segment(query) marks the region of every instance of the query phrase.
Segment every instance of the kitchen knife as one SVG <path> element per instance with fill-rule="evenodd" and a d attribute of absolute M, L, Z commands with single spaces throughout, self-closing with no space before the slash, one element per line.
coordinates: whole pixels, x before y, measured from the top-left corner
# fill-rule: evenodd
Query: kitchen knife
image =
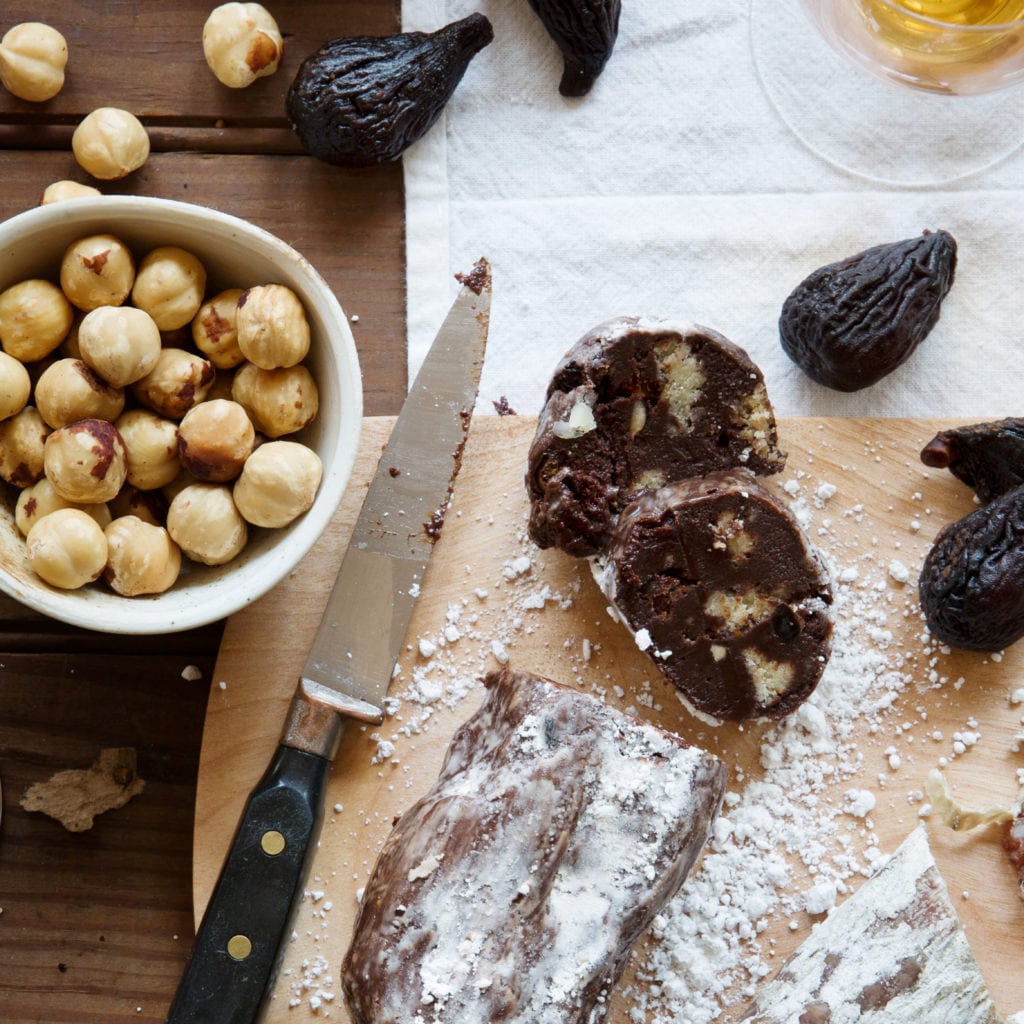
<path fill-rule="evenodd" d="M 347 718 L 380 725 L 384 718 L 383 704 L 428 561 L 448 507 L 478 389 L 489 319 L 491 285 L 489 264 L 481 259 L 468 275 L 417 376 L 394 427 L 362 507 L 322 619 L 295 690 L 276 755 L 250 795 L 197 934 L 191 955 L 167 1018 L 168 1024 L 245 1024 L 259 1020 L 269 999 L 320 829 L 325 781 Z"/>

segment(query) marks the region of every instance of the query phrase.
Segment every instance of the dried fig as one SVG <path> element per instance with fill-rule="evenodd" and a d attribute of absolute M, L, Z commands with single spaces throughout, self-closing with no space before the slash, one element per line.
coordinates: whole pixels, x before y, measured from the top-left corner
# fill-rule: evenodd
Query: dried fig
<path fill-rule="evenodd" d="M 331 40 L 303 62 L 287 94 L 286 112 L 293 129 L 309 154 L 334 165 L 360 166 L 377 164 L 396 159 L 434 124 L 462 78 L 471 59 L 493 40 L 493 29 L 487 18 L 476 12 L 433 33 L 409 32 L 386 37 L 348 37 Z"/>
<path fill-rule="evenodd" d="M 987 502 L 1019 486 L 1024 484 L 1024 418 L 1006 418 L 1001 420 L 962 426 L 939 432 L 921 451 L 920 458 L 925 465 L 936 468 L 947 468 L 957 478 L 972 488 L 982 502 Z"/>
<path fill-rule="evenodd" d="M 925 560 L 919 579 L 919 599 L 930 631 L 937 640 L 958 648 L 991 652 L 1001 651 L 1024 635 L 1024 485 L 1005 494 L 946 527 L 940 532 Z"/>
<path fill-rule="evenodd" d="M 588 93 L 610 57 L 617 38 L 621 6 L 620 0 L 529 0 L 531 6 L 562 53 L 564 64 L 563 74 L 559 86 L 559 92 L 566 97 L 579 97 Z"/>
<path fill-rule="evenodd" d="M 941 230 L 898 242 L 876 246 L 838 262 L 819 268 L 798 285 L 784 303 L 779 323 L 781 345 L 788 356 L 812 379 L 835 390 L 853 392 L 874 384 L 908 359 L 939 319 L 941 303 L 953 283 L 957 251 L 955 238 Z"/>

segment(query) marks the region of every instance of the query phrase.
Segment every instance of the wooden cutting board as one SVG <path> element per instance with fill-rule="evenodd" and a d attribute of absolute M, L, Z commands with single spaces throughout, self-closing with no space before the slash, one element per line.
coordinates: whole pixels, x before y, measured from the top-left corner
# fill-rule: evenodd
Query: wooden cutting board
<path fill-rule="evenodd" d="M 732 793 L 769 777 L 760 744 L 772 735 L 768 725 L 706 727 L 689 716 L 623 630 L 606 614 L 606 602 L 582 565 L 558 553 L 538 552 L 525 537 L 527 505 L 521 478 L 535 421 L 519 417 L 478 417 L 473 425 L 453 505 L 432 560 L 392 690 L 401 706 L 379 731 L 350 729 L 331 776 L 320 846 L 267 1020 L 273 1024 L 326 1017 L 348 1022 L 338 978 L 358 899 L 394 817 L 414 801 L 435 779 L 447 741 L 480 700 L 479 676 L 502 661 L 599 693 L 617 706 L 628 707 L 718 754 L 730 766 Z M 841 806 L 852 790 L 871 791 L 878 802 L 869 816 L 841 815 L 835 842 L 889 853 L 920 822 L 927 771 L 941 763 L 955 796 L 966 806 L 1013 803 L 1024 756 L 1013 750 L 1024 712 L 1012 695 L 1024 682 L 1024 650 L 1008 650 L 1001 659 L 928 647 L 916 602 L 916 578 L 923 557 L 939 528 L 973 508 L 971 493 L 947 473 L 925 469 L 916 454 L 943 424 L 921 420 L 784 420 L 779 441 L 790 454 L 786 471 L 775 479 L 807 521 L 807 528 L 839 575 L 844 653 L 856 666 L 860 651 L 870 652 L 885 683 L 872 710 L 850 723 L 845 769 L 815 795 L 823 811 Z M 275 590 L 228 622 L 211 690 L 199 771 L 194 854 L 194 909 L 200 918 L 244 802 L 275 748 L 288 701 L 329 592 L 359 505 L 393 420 L 365 420 L 360 458 L 346 500 L 315 549 Z M 935 855 L 997 1004 L 1006 1016 L 1024 1008 L 1024 905 L 995 827 L 955 833 L 933 815 L 924 817 Z M 772 972 L 808 933 L 814 917 L 784 904 L 768 914 L 757 944 Z M 621 995 L 633 977 L 631 966 L 610 1014 L 613 1024 L 627 1024 L 633 997 Z M 792 855 L 792 877 L 786 892 L 796 898 L 814 882 Z M 722 1018 L 732 1020 L 745 1000 L 734 992 Z M 654 940 L 642 940 L 639 950 L 657 949 Z"/>

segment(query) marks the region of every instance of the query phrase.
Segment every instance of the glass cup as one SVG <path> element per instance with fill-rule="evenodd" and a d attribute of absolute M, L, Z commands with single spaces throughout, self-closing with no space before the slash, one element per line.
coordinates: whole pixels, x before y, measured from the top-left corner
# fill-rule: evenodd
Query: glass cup
<path fill-rule="evenodd" d="M 1024 78 L 1024 0 L 751 0 L 751 45 L 761 85 L 780 117 L 807 148 L 836 167 L 873 181 L 915 187 L 937 186 L 975 174 L 1006 159 L 1024 143 L 1024 88 L 1011 88 Z"/>

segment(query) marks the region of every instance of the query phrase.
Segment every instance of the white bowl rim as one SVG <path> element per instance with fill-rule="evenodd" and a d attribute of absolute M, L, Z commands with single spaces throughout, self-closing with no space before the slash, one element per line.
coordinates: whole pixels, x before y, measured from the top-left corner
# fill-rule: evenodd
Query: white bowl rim
<path fill-rule="evenodd" d="M 32 609 L 70 625 L 105 633 L 128 635 L 157 635 L 197 628 L 224 619 L 265 594 L 293 570 L 321 536 L 336 512 L 352 474 L 358 450 L 363 408 L 362 378 L 355 344 L 345 311 L 325 279 L 301 253 L 267 230 L 234 215 L 195 203 L 149 196 L 103 195 L 40 205 L 0 221 L 0 253 L 26 232 L 52 228 L 96 217 L 110 223 L 109 231 L 115 234 L 119 219 L 148 214 L 171 215 L 181 224 L 215 224 L 258 245 L 267 253 L 293 267 L 332 316 L 340 335 L 334 345 L 342 385 L 351 384 L 344 398 L 337 456 L 325 471 L 314 505 L 288 528 L 282 541 L 253 561 L 232 572 L 230 565 L 222 568 L 224 574 L 203 586 L 210 589 L 206 600 L 174 600 L 175 586 L 163 594 L 128 598 L 95 587 L 71 592 L 48 587 L 43 581 L 30 588 L 0 569 L 0 590 Z"/>

